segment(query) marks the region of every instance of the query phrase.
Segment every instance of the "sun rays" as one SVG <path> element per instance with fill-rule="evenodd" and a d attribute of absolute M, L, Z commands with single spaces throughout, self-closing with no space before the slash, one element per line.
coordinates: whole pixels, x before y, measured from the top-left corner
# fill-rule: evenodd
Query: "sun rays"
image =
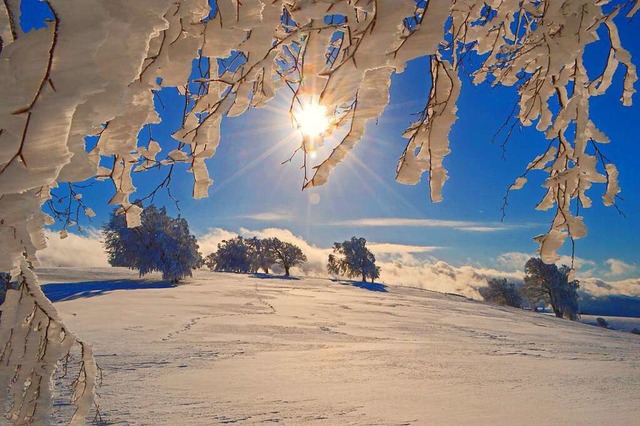
<path fill-rule="evenodd" d="M 326 107 L 315 102 L 311 102 L 303 106 L 295 115 L 295 119 L 303 135 L 313 138 L 320 136 L 328 130 L 330 125 L 330 121 L 327 115 Z"/>

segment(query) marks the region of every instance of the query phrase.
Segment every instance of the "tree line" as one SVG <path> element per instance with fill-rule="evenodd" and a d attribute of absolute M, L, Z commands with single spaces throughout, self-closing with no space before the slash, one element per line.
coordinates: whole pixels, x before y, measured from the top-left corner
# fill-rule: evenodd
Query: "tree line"
<path fill-rule="evenodd" d="M 302 265 L 308 258 L 299 247 L 274 237 L 261 239 L 256 237 L 246 238 L 240 236 L 220 242 L 216 251 L 204 257 L 199 253 L 196 237 L 190 233 L 187 221 L 181 217 L 173 218 L 167 215 L 166 209 L 149 206 L 142 211 L 141 226 L 128 229 L 124 215 L 113 212 L 108 223 L 103 227 L 104 243 L 110 265 L 136 269 L 141 276 L 156 271 L 162 272 L 162 277 L 175 283 L 184 278 L 192 275 L 192 270 L 204 266 L 216 272 L 256 273 L 261 270 L 268 274 L 276 266 L 283 270 L 286 277 L 291 276 L 291 268 Z M 479 290 L 481 296 L 487 301 L 497 304 L 518 307 L 525 305 L 534 308 L 541 303 L 549 304 L 557 317 L 575 320 L 579 314 L 578 295 L 579 281 L 569 279 L 570 267 L 544 263 L 540 258 L 532 258 L 526 262 L 524 284 L 521 288 L 503 278 L 488 279 L 488 286 Z M 327 271 L 332 275 L 374 281 L 381 275 L 375 256 L 366 246 L 366 238 L 353 236 L 350 240 L 334 243 L 332 253 L 328 256 Z"/>
<path fill-rule="evenodd" d="M 307 258 L 300 247 L 274 237 L 262 239 L 256 237 L 246 238 L 240 236 L 219 242 L 216 251 L 203 257 L 199 250 L 196 237 L 190 233 L 187 221 L 183 218 L 173 218 L 168 215 L 165 207 L 159 208 L 152 205 L 142 211 L 140 225 L 134 228 L 127 227 L 125 216 L 113 210 L 108 222 L 103 226 L 104 244 L 110 266 L 125 267 L 139 271 L 140 276 L 157 271 L 162 273 L 162 277 L 175 283 L 186 277 L 192 276 L 192 270 L 205 266 L 216 272 L 256 273 L 261 270 L 267 274 L 276 266 L 283 270 L 285 276 L 290 276 L 291 269 L 306 262 Z M 328 273 L 350 278 L 361 277 L 364 282 L 369 278 L 372 282 L 380 276 L 380 268 L 375 265 L 375 256 L 366 247 L 366 239 L 353 236 L 350 240 L 334 243 L 333 253 L 329 255 L 327 266 Z"/>
<path fill-rule="evenodd" d="M 291 267 L 297 266 L 307 261 L 307 257 L 300 248 L 291 243 L 281 241 L 277 238 L 258 239 L 257 237 L 245 238 L 239 236 L 229 240 L 223 240 L 217 247 L 217 251 L 208 255 L 204 260 L 204 264 L 212 270 L 221 272 L 256 273 L 261 270 L 268 274 L 273 265 L 277 265 L 284 270 L 285 276 L 290 276 Z"/>

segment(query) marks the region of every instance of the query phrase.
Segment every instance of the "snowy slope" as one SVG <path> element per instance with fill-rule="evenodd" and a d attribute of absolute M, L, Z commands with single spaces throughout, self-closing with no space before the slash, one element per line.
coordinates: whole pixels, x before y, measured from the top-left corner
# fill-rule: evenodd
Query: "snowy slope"
<path fill-rule="evenodd" d="M 85 340 L 92 342 L 105 377 L 99 400 L 104 419 L 113 424 L 168 425 L 253 424 L 275 422 L 286 424 L 414 424 L 418 425 L 475 424 L 581 424 L 631 425 L 640 420 L 640 336 L 608 330 L 518 310 L 494 307 L 454 296 L 403 287 L 370 286 L 366 288 L 322 279 L 289 280 L 202 272 L 176 288 L 156 279 L 138 280 L 136 274 L 122 269 L 66 269 L 39 270 L 43 282 L 79 283 L 46 286 L 65 322 Z"/>

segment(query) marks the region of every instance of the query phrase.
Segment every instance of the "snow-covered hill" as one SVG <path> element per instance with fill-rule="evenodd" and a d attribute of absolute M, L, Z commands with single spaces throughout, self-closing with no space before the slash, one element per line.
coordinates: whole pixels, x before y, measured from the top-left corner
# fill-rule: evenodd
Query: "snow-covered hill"
<path fill-rule="evenodd" d="M 410 288 L 337 282 L 321 279 L 284 279 L 201 272 L 175 288 L 155 278 L 139 280 L 135 273 L 120 269 L 65 269 L 40 269 L 42 283 L 63 283 L 44 286 L 67 324 L 87 341 L 92 342 L 105 377 L 98 401 L 105 421 L 116 424 L 167 425 L 253 424 L 263 423 L 344 425 L 349 424 L 441 424 L 632 425 L 640 420 L 640 336 L 598 328 L 519 310 L 494 307 L 459 297 Z"/>

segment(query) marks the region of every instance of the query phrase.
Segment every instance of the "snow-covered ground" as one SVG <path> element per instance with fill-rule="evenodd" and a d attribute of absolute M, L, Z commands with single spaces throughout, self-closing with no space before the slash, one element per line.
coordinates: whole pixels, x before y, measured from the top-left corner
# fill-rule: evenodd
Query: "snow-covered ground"
<path fill-rule="evenodd" d="M 276 422 L 293 425 L 402 424 L 431 425 L 449 424 L 622 425 L 638 424 L 640 417 L 640 336 L 576 323 L 526 311 L 490 306 L 459 297 L 404 287 L 363 286 L 320 279 L 289 280 L 203 272 L 175 288 L 154 277 L 140 281 L 135 273 L 121 269 L 40 269 L 41 282 L 78 283 L 45 285 L 65 322 L 85 340 L 93 343 L 98 361 L 105 373 L 99 401 L 104 419 L 113 424 L 166 425 L 254 424 Z"/>

